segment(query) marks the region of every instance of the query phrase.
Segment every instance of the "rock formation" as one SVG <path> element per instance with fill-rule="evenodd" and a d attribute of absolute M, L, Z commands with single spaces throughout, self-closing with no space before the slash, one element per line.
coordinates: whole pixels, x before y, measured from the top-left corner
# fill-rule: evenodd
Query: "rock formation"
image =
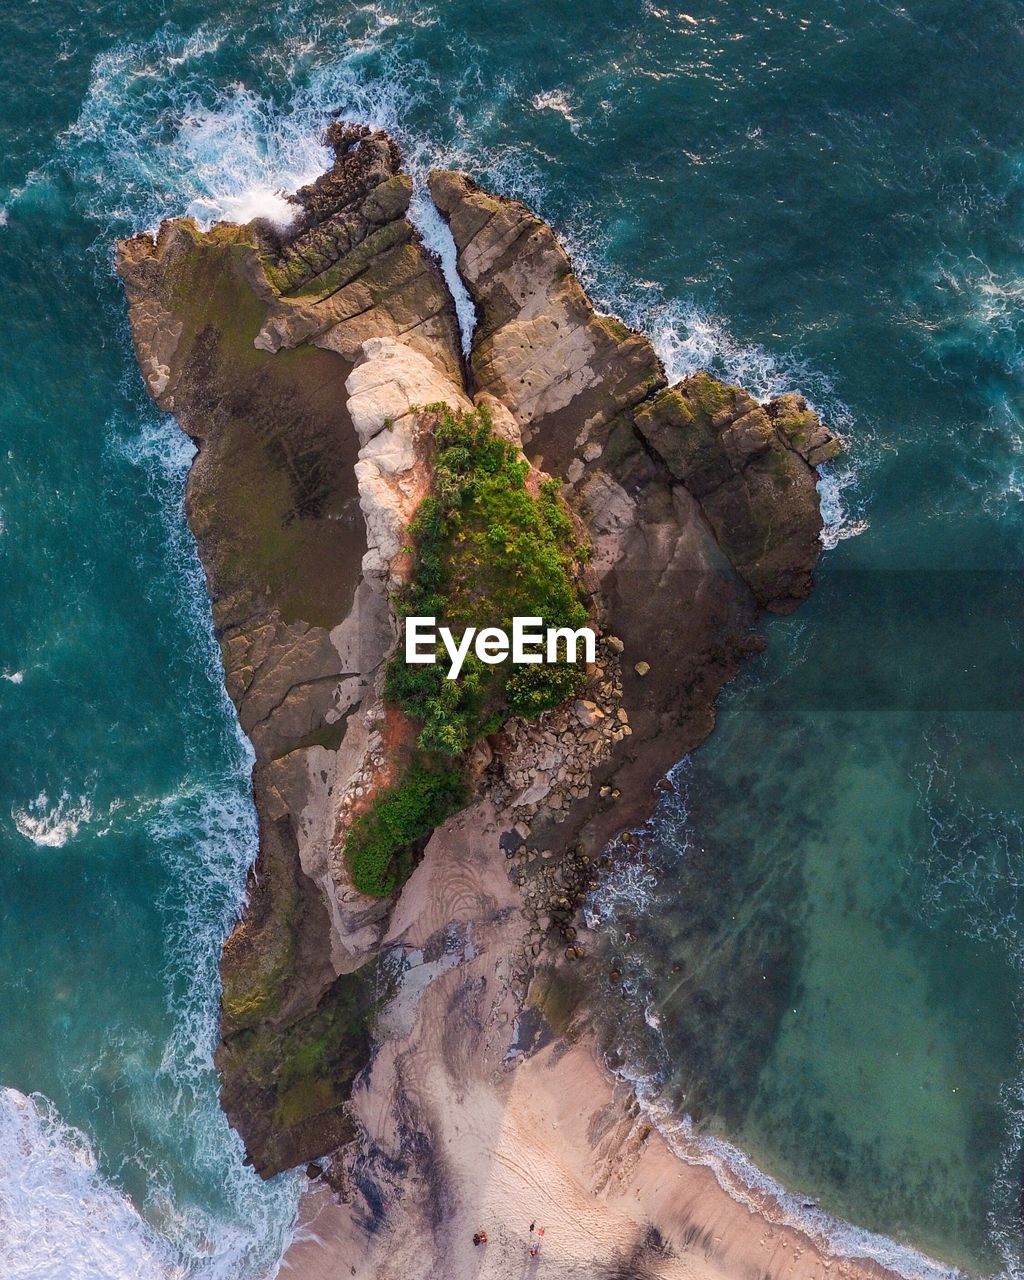
<path fill-rule="evenodd" d="M 606 639 L 584 696 L 535 725 L 514 724 L 477 749 L 472 772 L 487 812 L 487 838 L 521 844 L 524 829 L 554 858 L 595 859 L 611 837 L 649 812 L 654 781 L 711 731 L 716 692 L 761 640 L 752 629 L 759 610 L 790 611 L 807 595 L 820 543 L 815 467 L 839 446 L 798 395 L 762 404 L 702 373 L 671 388 L 648 340 L 592 308 L 553 232 L 521 204 L 488 195 L 462 174 L 435 172 L 429 189 L 453 231 L 461 274 L 479 315 L 468 368 L 464 370 L 453 303 L 439 270 L 406 215 L 412 188 L 393 143 L 381 133 L 335 123 L 327 133 L 336 155 L 331 171 L 297 194 L 292 227 L 218 225 L 205 233 L 183 219 L 118 247 L 139 364 L 151 394 L 198 444 L 185 505 L 204 565 L 229 692 L 257 755 L 252 780 L 261 838 L 242 917 L 224 946 L 221 1069 L 223 1104 L 264 1176 L 333 1151 L 353 1135 L 347 1101 L 353 1078 L 370 1057 L 378 956 L 384 937 L 395 946 L 403 904 L 357 894 L 341 853 L 347 824 L 387 776 L 394 741 L 408 730 L 381 699 L 381 666 L 397 640 L 391 595 L 408 570 L 403 531 L 430 482 L 429 423 L 413 409 L 441 400 L 458 409 L 486 402 L 498 432 L 523 447 L 534 466 L 561 478 L 592 542 L 591 599 Z M 540 942 L 534 937 L 515 992 L 524 997 Z M 571 929 L 572 901 L 565 902 L 545 928 Z"/>
<path fill-rule="evenodd" d="M 624 641 L 624 700 L 634 732 L 599 773 L 598 782 L 612 782 L 627 800 L 611 807 L 595 792 L 583 806 L 596 811 L 580 820 L 592 851 L 650 810 L 650 784 L 707 736 L 712 726 L 715 695 L 760 638 L 750 632 L 759 607 L 788 613 L 809 593 L 822 527 L 814 467 L 837 454 L 839 444 L 798 395 L 787 395 L 760 407 L 747 393 L 700 373 L 668 389 L 662 366 L 648 340 L 594 309 L 572 271 L 570 260 L 550 228 L 521 203 L 489 195 L 463 174 L 433 172 L 429 189 L 454 234 L 459 270 L 479 314 L 471 358 L 475 387 L 502 400 L 520 424 L 527 453 L 537 465 L 564 478 L 589 526 L 607 629 Z M 638 675 L 636 663 L 648 663 L 648 674 Z"/>

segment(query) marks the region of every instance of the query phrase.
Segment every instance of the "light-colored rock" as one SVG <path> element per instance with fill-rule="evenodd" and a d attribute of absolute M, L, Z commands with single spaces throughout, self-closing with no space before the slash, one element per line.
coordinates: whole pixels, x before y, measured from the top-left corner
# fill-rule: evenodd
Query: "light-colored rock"
<path fill-rule="evenodd" d="M 404 545 L 407 526 L 430 481 L 424 467 L 417 483 L 402 483 L 401 479 L 414 469 L 418 457 L 417 444 L 420 428 L 415 409 L 442 402 L 458 410 L 469 411 L 474 406 L 448 376 L 423 355 L 393 338 L 374 338 L 362 344 L 360 361 L 346 380 L 349 413 L 362 445 L 355 468 L 361 510 L 366 522 L 368 547 L 363 559 L 363 573 L 382 580 L 390 575 L 392 563 Z"/>
<path fill-rule="evenodd" d="M 349 396 L 348 407 L 355 428 L 363 445 L 387 427 L 393 429 L 409 413 L 412 406 L 422 407 L 444 400 L 454 409 L 471 410 L 473 406 L 451 379 L 430 360 L 404 343 L 391 338 L 374 338 L 362 343 L 360 360 L 344 383 Z"/>
<path fill-rule="evenodd" d="M 585 727 L 590 728 L 604 718 L 604 714 L 594 701 L 584 699 L 574 702 L 573 712 L 578 722 Z"/>

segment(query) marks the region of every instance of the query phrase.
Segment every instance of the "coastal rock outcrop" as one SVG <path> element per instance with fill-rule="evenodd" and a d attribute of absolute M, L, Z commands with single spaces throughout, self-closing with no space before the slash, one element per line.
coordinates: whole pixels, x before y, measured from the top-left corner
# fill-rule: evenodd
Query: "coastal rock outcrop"
<path fill-rule="evenodd" d="M 335 856 L 338 800 L 365 775 L 368 757 L 383 756 L 374 681 L 395 638 L 383 577 L 397 526 L 416 505 L 416 483 L 398 470 L 410 457 L 400 429 L 379 446 L 353 422 L 346 380 L 367 377 L 366 339 L 399 336 L 408 367 L 419 371 L 417 387 L 451 395 L 462 381 L 454 307 L 439 270 L 404 215 L 411 187 L 389 139 L 366 129 L 339 125 L 327 131 L 336 156 L 332 170 L 296 196 L 296 222 L 285 232 L 260 224 L 200 229 L 187 218 L 164 223 L 155 240 L 140 235 L 119 245 L 118 268 L 126 289 L 136 348 L 149 391 L 199 445 L 186 490 L 186 511 L 203 563 L 230 696 L 257 754 L 252 779 L 261 840 L 243 917 L 225 945 L 222 962 L 222 1099 L 258 1170 L 267 1175 L 334 1148 L 346 1133 L 343 1107 L 353 1074 L 369 1052 L 366 1020 L 375 989 L 361 970 L 384 930 L 388 904 L 357 894 L 345 880 L 345 861 Z M 376 573 L 363 576 L 367 556 Z"/>
<path fill-rule="evenodd" d="M 392 564 L 404 544 L 407 527 L 426 488 L 424 481 L 426 467 L 420 466 L 418 479 L 411 474 L 423 452 L 416 447 L 421 422 L 417 408 L 445 401 L 454 409 L 469 411 L 473 406 L 457 384 L 428 359 L 403 342 L 390 338 L 373 338 L 362 344 L 359 360 L 346 381 L 349 413 L 361 444 L 355 471 L 367 533 L 368 548 L 363 560 L 363 574 L 388 580 L 392 575 Z"/>
<path fill-rule="evenodd" d="M 654 781 L 710 731 L 717 691 L 761 640 L 752 629 L 760 609 L 789 610 L 807 594 L 820 544 L 815 468 L 839 447 L 800 396 L 762 404 L 702 373 L 671 387 L 648 339 L 593 308 L 552 230 L 521 204 L 489 195 L 462 174 L 435 172 L 429 187 L 455 238 L 459 270 L 476 306 L 478 323 L 465 369 L 452 297 L 406 214 L 412 189 L 391 139 L 364 128 L 334 123 L 326 133 L 335 156 L 331 171 L 296 194 L 292 227 L 164 224 L 155 240 L 138 236 L 118 247 L 139 363 L 150 392 L 200 447 L 187 484 L 186 509 L 203 561 L 230 695 L 257 756 L 252 779 L 261 840 L 242 916 L 222 953 L 222 1101 L 264 1176 L 333 1151 L 352 1135 L 348 1093 L 371 1053 L 376 961 L 383 949 L 404 947 L 411 905 L 357 892 L 342 851 L 348 826 L 384 784 L 411 726 L 382 697 L 382 666 L 398 639 L 392 596 L 410 571 L 405 531 L 431 480 L 429 404 L 486 405 L 496 433 L 524 450 L 535 471 L 559 478 L 592 550 L 586 588 L 606 640 L 581 696 L 537 722 L 517 721 L 475 748 L 470 770 L 485 824 L 476 831 L 447 824 L 428 844 L 436 863 L 456 829 L 464 861 L 477 841 L 497 842 L 524 826 L 552 857 L 551 884 L 564 854 L 585 868 L 617 832 L 648 814 Z M 495 938 L 511 937 L 509 888 L 485 899 Z M 516 961 L 509 1008 L 525 996 L 535 939 Z M 458 904 L 431 903 L 438 941 Z M 558 928 L 570 930 L 574 896 L 555 906 Z M 407 1065 L 384 1053 L 374 1072 L 405 1071 Z"/>
<path fill-rule="evenodd" d="M 435 170 L 429 188 L 456 241 L 458 268 L 478 312 L 470 362 L 478 391 L 500 398 L 520 424 L 526 452 L 535 464 L 565 480 L 586 523 L 594 550 L 594 572 L 607 626 L 625 645 L 624 697 L 633 733 L 596 776 L 598 783 L 613 781 L 628 801 L 615 806 L 602 805 L 596 792 L 577 807 L 577 824 L 594 852 L 621 828 L 647 816 L 652 782 L 703 739 L 712 728 L 715 696 L 759 640 L 750 630 L 759 607 L 787 613 L 809 593 L 822 530 L 814 466 L 834 456 L 840 445 L 801 397 L 790 394 L 761 407 L 747 393 L 700 372 L 671 388 L 649 340 L 592 306 L 554 232 L 522 203 L 490 195 L 465 174 Z"/>

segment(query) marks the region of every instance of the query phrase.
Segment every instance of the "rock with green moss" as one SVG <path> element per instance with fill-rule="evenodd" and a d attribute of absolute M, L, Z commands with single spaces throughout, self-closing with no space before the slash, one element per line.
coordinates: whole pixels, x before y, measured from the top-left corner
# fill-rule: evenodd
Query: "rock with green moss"
<path fill-rule="evenodd" d="M 511 627 L 514 617 L 537 617 L 540 627 L 581 627 L 588 619 L 580 580 L 589 551 L 560 492 L 561 485 L 531 468 L 517 443 L 496 433 L 489 404 L 468 411 L 437 402 L 418 415 L 432 442 L 429 493 L 424 496 L 406 533 L 412 547 L 412 566 L 397 599 L 399 615 L 430 616 L 459 635 L 468 627 Z M 434 664 L 407 664 L 401 647 L 387 662 L 383 695 L 415 721 L 418 738 L 396 781 L 374 795 L 370 806 L 352 822 L 344 847 L 355 885 L 362 893 L 382 897 L 392 894 L 411 871 L 413 847 L 467 802 L 464 774 L 470 753 L 482 735 L 498 730 L 510 715 L 533 719 L 579 693 L 585 677 L 580 665 L 563 662 L 517 668 L 508 660 L 488 665 L 470 654 L 458 679 L 449 680 L 443 651 Z"/>
<path fill-rule="evenodd" d="M 741 389 L 698 373 L 644 401 L 634 412 L 634 422 L 648 444 L 700 504 L 723 551 L 762 607 L 787 613 L 809 594 L 812 570 L 820 552 L 821 519 L 811 456 L 823 461 L 835 455 L 839 444 L 800 397 L 788 396 L 763 406 Z"/>
<path fill-rule="evenodd" d="M 362 971 L 337 977 L 312 1010 L 291 1022 L 260 1021 L 224 1039 L 215 1056 L 222 1081 L 221 1101 L 230 1117 L 244 1116 L 246 1147 L 251 1163 L 266 1178 L 337 1149 L 352 1137 L 353 1130 L 346 1106 L 354 1078 L 366 1063 L 371 1044 L 370 1022 L 377 998 L 374 974 Z"/>
<path fill-rule="evenodd" d="M 139 364 L 151 393 L 199 446 L 187 484 L 186 509 L 204 567 L 229 691 L 256 752 L 253 786 L 261 840 L 244 916 L 225 945 L 222 961 L 223 995 L 221 1066 L 225 1107 L 263 1173 L 307 1157 L 306 1138 L 333 1124 L 355 1068 L 365 1059 L 366 1031 L 361 1015 L 348 1027 L 338 993 L 344 976 L 374 953 L 387 907 L 356 898 L 340 913 L 331 856 L 336 781 L 365 750 L 365 730 L 354 746 L 343 746 L 355 711 L 372 693 L 373 679 L 393 641 L 386 603 L 364 581 L 361 565 L 368 543 L 355 467 L 361 444 L 349 414 L 346 387 L 363 338 L 409 331 L 441 369 L 460 370 L 455 310 L 440 273 L 405 216 L 412 187 L 390 139 L 366 129 L 339 125 L 327 131 L 336 156 L 332 170 L 295 196 L 296 218 L 290 227 L 216 225 L 205 233 L 187 218 L 164 223 L 155 240 L 141 235 L 119 245 L 118 268 L 126 289 Z M 294 1088 L 280 1064 L 301 1062 L 311 1018 L 323 1019 L 332 1007 L 330 1065 L 345 1061 L 345 1071 L 316 1083 L 321 1068 L 295 1069 Z"/>
<path fill-rule="evenodd" d="M 593 549 L 593 576 L 609 629 L 622 639 L 629 660 L 624 683 L 632 735 L 606 770 L 624 797 L 613 813 L 587 801 L 561 831 L 579 829 L 595 850 L 630 822 L 646 820 L 650 785 L 711 731 L 716 693 L 760 641 L 750 632 L 762 607 L 787 612 L 808 594 L 821 546 L 816 467 L 836 454 L 840 445 L 800 396 L 785 396 L 762 407 L 741 391 L 702 373 L 672 388 L 648 339 L 592 306 L 554 232 L 520 202 L 490 195 L 463 173 L 435 171 L 429 187 L 456 241 L 460 273 L 476 307 L 478 323 L 471 358 L 479 392 L 497 396 L 515 417 L 531 461 L 564 480 L 570 500 L 585 519 Z M 637 661 L 659 656 L 644 679 L 636 673 Z"/>
<path fill-rule="evenodd" d="M 462 443 L 466 467 L 439 465 L 437 480 L 462 490 L 483 458 L 523 486 L 475 487 L 481 511 L 457 511 L 462 539 L 421 537 L 416 582 L 452 622 L 497 624 L 518 611 L 574 623 L 581 609 L 618 637 L 623 711 L 629 722 L 596 782 L 615 781 L 615 807 L 580 787 L 549 827 L 551 848 L 579 839 L 592 852 L 624 826 L 648 817 L 652 782 L 710 732 L 716 693 L 758 641 L 750 635 L 760 607 L 789 608 L 807 593 L 819 543 L 814 469 L 839 447 L 803 400 L 788 395 L 761 407 L 740 391 L 702 375 L 671 388 L 647 338 L 592 307 L 553 231 L 521 204 L 491 196 L 461 174 L 433 174 L 430 188 L 455 237 L 460 270 L 478 311 L 467 388 L 452 298 L 406 215 L 413 187 L 390 138 L 363 127 L 334 123 L 326 133 L 335 155 L 330 171 L 296 194 L 292 225 L 213 226 L 178 219 L 118 247 L 139 364 L 151 394 L 198 444 L 185 501 L 206 574 L 228 689 L 257 756 L 252 781 L 261 839 L 243 916 L 223 948 L 222 1039 L 217 1052 L 224 1105 L 256 1168 L 265 1176 L 333 1149 L 350 1135 L 345 1099 L 370 1050 L 370 974 L 399 884 L 428 830 L 460 802 L 461 757 L 511 711 L 532 715 L 575 691 L 576 672 L 519 673 L 434 691 L 443 715 L 392 676 L 390 693 L 414 715 L 412 722 L 384 703 L 384 666 L 396 640 L 402 537 L 417 502 L 429 492 L 429 452 L 410 406 L 442 399 L 474 420 L 484 406 L 495 435 Z M 514 562 L 528 591 L 512 593 L 494 565 Z M 550 1020 L 567 1022 L 573 1001 L 551 994 Z M 412 787 L 393 766 L 413 760 Z"/>

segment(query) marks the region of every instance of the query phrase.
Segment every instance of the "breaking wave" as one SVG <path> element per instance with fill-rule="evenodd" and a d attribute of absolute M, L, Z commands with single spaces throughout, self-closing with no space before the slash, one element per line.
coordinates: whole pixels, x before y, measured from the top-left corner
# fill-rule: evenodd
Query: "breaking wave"
<path fill-rule="evenodd" d="M 228 768 L 212 777 L 203 751 L 186 754 L 184 779 L 173 792 L 146 806 L 143 817 L 147 838 L 168 870 L 168 889 L 159 904 L 165 920 L 164 979 L 173 1022 L 162 1052 L 160 1079 L 147 1101 L 150 1126 L 181 1152 L 184 1162 L 201 1186 L 218 1189 L 212 1198 L 184 1200 L 156 1182 L 145 1207 L 190 1277 L 214 1280 L 269 1274 L 289 1242 L 298 1196 L 298 1181 L 288 1174 L 267 1184 L 246 1164 L 243 1145 L 219 1106 L 213 1055 L 219 1032 L 219 961 L 222 942 L 238 915 L 248 870 L 257 846 L 257 829 L 249 782 L 253 754 L 225 690 L 219 649 L 212 630 L 204 579 L 195 544 L 181 514 L 182 490 L 196 449 L 172 420 L 142 403 L 136 417 L 111 424 L 110 447 L 142 471 L 162 525 L 169 565 L 178 583 L 176 595 L 189 632 L 192 661 L 205 687 L 202 701 L 218 708 L 217 727 Z"/>
<path fill-rule="evenodd" d="M 81 1131 L 63 1122 L 53 1106 L 41 1096 L 29 1097 L 10 1088 L 0 1090 L 0 1269 L 7 1280 L 177 1280 L 185 1273 L 172 1263 L 165 1245 L 123 1193 L 101 1176 L 92 1146 Z"/>
<path fill-rule="evenodd" d="M 92 803 L 84 795 L 73 801 L 68 791 L 63 791 L 55 803 L 51 803 L 47 794 L 44 790 L 22 808 L 12 808 L 12 818 L 19 833 L 39 847 L 60 848 L 76 837 L 81 826 L 88 823 L 93 817 Z"/>
<path fill-rule="evenodd" d="M 792 1194 L 754 1164 L 743 1152 L 726 1141 L 697 1133 L 690 1118 L 671 1109 L 660 1096 L 660 1083 L 656 1077 L 626 1070 L 619 1072 L 634 1089 L 643 1110 L 676 1156 L 687 1163 L 704 1165 L 713 1172 L 720 1186 L 734 1199 L 756 1211 L 767 1208 L 771 1217 L 821 1241 L 837 1256 L 870 1260 L 909 1280 L 951 1280 L 963 1273 L 934 1261 L 913 1248 L 831 1216 L 806 1199 Z"/>

